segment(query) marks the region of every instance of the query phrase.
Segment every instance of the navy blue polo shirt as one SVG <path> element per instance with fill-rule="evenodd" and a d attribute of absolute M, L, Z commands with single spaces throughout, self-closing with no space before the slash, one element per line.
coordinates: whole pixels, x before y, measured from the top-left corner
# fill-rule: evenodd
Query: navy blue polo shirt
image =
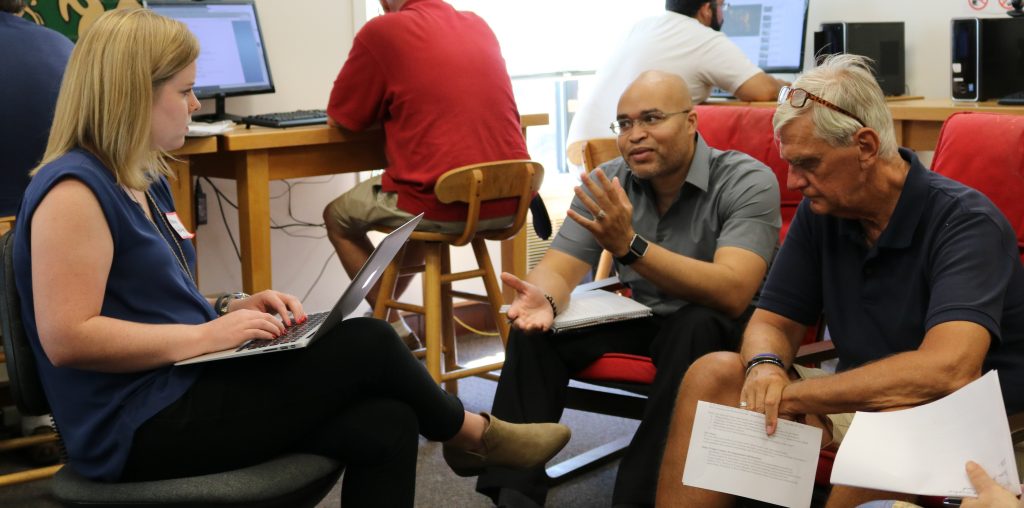
<path fill-rule="evenodd" d="M 970 321 L 987 328 L 993 338 L 983 370 L 998 368 L 1005 402 L 1009 411 L 1024 409 L 1024 390 L 1018 389 L 1024 381 L 1024 273 L 1014 231 L 997 207 L 978 191 L 924 168 L 913 152 L 901 148 L 899 155 L 911 165 L 901 196 L 887 226 L 874 247 L 868 247 L 859 221 L 812 213 L 806 201 L 802 202 L 767 280 L 758 306 L 804 324 L 814 323 L 823 311 L 839 356 L 839 370 L 849 369 L 901 352 L 917 350 L 929 328 L 948 321 Z"/>

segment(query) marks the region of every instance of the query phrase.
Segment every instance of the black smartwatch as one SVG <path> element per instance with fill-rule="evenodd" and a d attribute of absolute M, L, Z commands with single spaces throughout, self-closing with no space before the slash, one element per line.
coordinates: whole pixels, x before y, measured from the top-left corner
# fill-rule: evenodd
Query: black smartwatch
<path fill-rule="evenodd" d="M 635 233 L 629 245 L 629 249 L 625 255 L 617 258 L 617 261 L 623 265 L 630 265 L 645 255 L 649 245 L 647 241 L 638 234 Z"/>

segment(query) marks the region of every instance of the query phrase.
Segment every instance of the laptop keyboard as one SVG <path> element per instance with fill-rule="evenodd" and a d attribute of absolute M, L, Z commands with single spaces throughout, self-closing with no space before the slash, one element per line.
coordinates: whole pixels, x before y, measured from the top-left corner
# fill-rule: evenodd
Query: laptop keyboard
<path fill-rule="evenodd" d="M 285 331 L 280 337 L 270 340 L 251 340 L 241 345 L 236 351 L 241 351 L 261 349 L 282 345 L 297 341 L 304 336 L 310 329 L 320 325 L 326 318 L 329 312 L 320 312 L 307 315 L 308 319 L 304 322 L 287 327 Z"/>

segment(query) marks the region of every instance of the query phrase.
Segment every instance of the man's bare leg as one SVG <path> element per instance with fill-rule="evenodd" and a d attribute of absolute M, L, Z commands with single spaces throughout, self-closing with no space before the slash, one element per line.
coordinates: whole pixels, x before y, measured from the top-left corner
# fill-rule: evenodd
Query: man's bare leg
<path fill-rule="evenodd" d="M 682 485 L 682 476 L 695 415 L 697 402 L 701 400 L 731 406 L 738 404 L 744 379 L 745 366 L 737 353 L 717 352 L 705 355 L 692 364 L 685 375 L 678 394 L 660 472 L 656 500 L 656 507 L 728 507 L 734 505 L 734 497 L 728 494 Z"/>
<path fill-rule="evenodd" d="M 877 500 L 890 500 L 905 501 L 911 503 L 916 503 L 917 499 L 916 495 L 898 493 L 836 485 L 832 489 L 827 503 L 825 508 L 853 508 L 870 501 Z"/>

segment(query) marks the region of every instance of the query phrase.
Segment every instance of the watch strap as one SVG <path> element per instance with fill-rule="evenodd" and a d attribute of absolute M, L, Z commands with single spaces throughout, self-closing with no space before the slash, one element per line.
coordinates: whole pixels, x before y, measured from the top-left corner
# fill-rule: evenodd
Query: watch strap
<path fill-rule="evenodd" d="M 622 265 L 627 266 L 635 262 L 646 254 L 648 243 L 645 239 L 638 234 L 634 234 L 634 235 L 630 242 L 628 251 L 622 256 L 617 258 L 617 261 Z"/>

